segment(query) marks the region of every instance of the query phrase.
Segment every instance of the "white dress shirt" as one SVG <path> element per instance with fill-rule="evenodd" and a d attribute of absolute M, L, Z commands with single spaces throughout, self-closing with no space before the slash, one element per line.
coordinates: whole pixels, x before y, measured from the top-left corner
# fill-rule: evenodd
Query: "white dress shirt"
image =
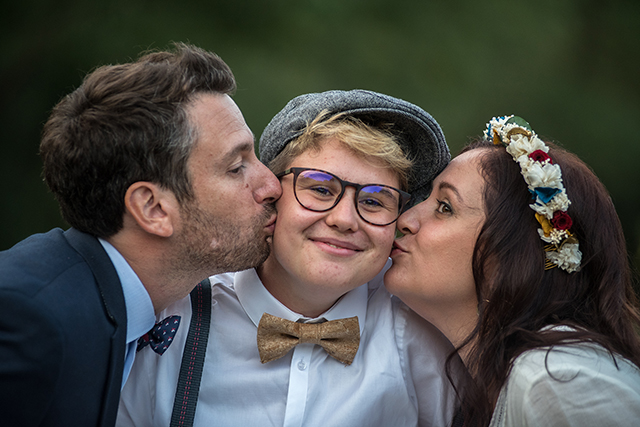
<path fill-rule="evenodd" d="M 352 364 L 347 366 L 330 357 L 321 346 L 310 344 L 300 344 L 282 358 L 261 365 L 256 342 L 257 325 L 264 312 L 296 322 L 302 317 L 288 309 L 271 295 L 262 284 L 252 268 L 243 272 L 213 276 L 211 327 L 194 426 L 227 426 L 344 427 L 367 426 L 448 426 L 453 416 L 454 394 L 444 373 L 444 361 L 452 347 L 440 332 L 387 292 L 382 283 L 384 271 L 371 281 L 346 294 L 330 309 L 318 317 L 330 320 L 358 316 L 361 333 L 360 346 Z M 152 352 L 139 353 L 122 394 L 117 426 L 169 426 L 181 360 L 191 314 L 190 299 L 186 298 L 174 304 L 157 316 L 161 318 L 174 314 L 183 315 L 183 322 L 171 347 L 161 357 Z"/>
<path fill-rule="evenodd" d="M 155 324 L 155 315 L 153 305 L 150 297 L 146 289 L 134 271 L 116 248 L 104 239 L 98 239 L 112 262 L 120 280 L 123 291 L 127 316 L 125 359 L 123 374 L 122 386 L 124 386 L 134 361 L 136 354 L 137 342 L 140 337 L 152 329 Z"/>
<path fill-rule="evenodd" d="M 539 349 L 528 351 L 517 357 L 505 386 L 501 391 L 491 423 L 489 427 L 566 426 L 578 427 L 631 426 L 640 424 L 640 369 L 624 358 L 617 356 L 615 364 L 611 355 L 603 348 L 594 344 L 577 344 L 571 345 L 555 346 L 550 352 L 546 349 Z"/>

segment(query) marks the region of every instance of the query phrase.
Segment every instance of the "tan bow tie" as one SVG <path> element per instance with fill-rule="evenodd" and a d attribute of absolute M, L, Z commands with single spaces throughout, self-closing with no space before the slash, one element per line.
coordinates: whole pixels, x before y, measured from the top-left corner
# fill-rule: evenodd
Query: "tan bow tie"
<path fill-rule="evenodd" d="M 321 345 L 328 354 L 337 360 L 347 365 L 351 364 L 358 350 L 360 337 L 358 318 L 354 317 L 318 323 L 302 323 L 294 322 L 264 313 L 259 323 L 257 337 L 258 346 L 261 362 L 264 364 L 283 356 L 299 343 L 311 343 Z"/>

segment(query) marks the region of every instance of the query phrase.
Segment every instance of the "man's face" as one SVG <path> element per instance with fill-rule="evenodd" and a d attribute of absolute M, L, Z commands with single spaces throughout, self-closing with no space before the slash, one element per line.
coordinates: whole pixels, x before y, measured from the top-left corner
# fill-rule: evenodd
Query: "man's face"
<path fill-rule="evenodd" d="M 202 94 L 195 99 L 187 109 L 189 120 L 196 130 L 196 143 L 188 161 L 188 168 L 195 199 L 182 205 L 181 212 L 182 225 L 178 237 L 178 261 L 181 269 L 203 269 L 209 275 L 230 271 L 237 271 L 260 265 L 269 255 L 269 241 L 273 234 L 276 215 L 273 202 L 281 196 L 281 187 L 277 179 L 257 158 L 254 150 L 253 135 L 247 126 L 239 109 L 229 96 L 220 94 Z"/>

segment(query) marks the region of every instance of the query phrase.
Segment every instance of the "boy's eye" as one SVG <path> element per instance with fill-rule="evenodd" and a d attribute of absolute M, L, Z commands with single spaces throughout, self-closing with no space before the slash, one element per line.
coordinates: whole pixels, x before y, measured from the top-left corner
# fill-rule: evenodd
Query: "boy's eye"
<path fill-rule="evenodd" d="M 331 189 L 327 187 L 317 186 L 313 187 L 309 187 L 311 188 L 307 189 L 314 193 L 318 196 L 327 197 L 333 196 Z"/>

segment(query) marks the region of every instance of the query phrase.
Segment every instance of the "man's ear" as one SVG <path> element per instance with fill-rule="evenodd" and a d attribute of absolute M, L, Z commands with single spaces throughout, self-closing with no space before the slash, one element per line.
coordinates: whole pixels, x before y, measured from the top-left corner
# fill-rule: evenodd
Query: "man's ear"
<path fill-rule="evenodd" d="M 144 181 L 140 181 L 132 184 L 128 189 L 125 195 L 125 204 L 127 211 L 141 228 L 148 233 L 163 237 L 170 237 L 173 233 L 176 219 L 179 218 L 179 205 L 174 195 L 171 191 L 164 189 L 153 183 Z"/>

